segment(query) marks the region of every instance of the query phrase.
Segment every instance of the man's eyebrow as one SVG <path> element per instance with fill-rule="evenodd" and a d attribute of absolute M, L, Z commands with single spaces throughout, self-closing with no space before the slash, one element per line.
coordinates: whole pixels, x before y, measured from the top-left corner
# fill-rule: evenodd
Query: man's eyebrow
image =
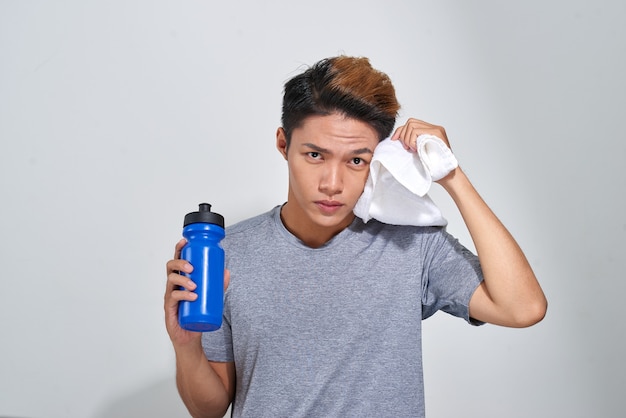
<path fill-rule="evenodd" d="M 329 154 L 331 151 L 327 149 L 320 147 L 311 143 L 305 143 L 301 145 L 308 147 L 311 149 L 316 152 Z"/>
<path fill-rule="evenodd" d="M 355 155 L 368 154 L 373 154 L 373 151 L 370 149 L 366 147 L 358 149 L 357 149 L 351 152 Z"/>
<path fill-rule="evenodd" d="M 311 143 L 305 143 L 301 145 L 308 147 L 311 149 L 316 152 L 328 154 L 332 154 L 332 151 L 329 150 L 325 148 L 323 148 Z M 351 151 L 352 155 L 373 154 L 372 150 L 366 147 L 362 148 L 361 148 Z"/>

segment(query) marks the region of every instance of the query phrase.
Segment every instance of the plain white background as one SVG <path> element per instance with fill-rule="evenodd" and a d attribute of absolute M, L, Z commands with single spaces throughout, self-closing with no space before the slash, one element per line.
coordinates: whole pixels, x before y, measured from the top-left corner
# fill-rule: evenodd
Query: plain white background
<path fill-rule="evenodd" d="M 425 322 L 424 349 L 427 412 L 429 417 L 619 417 L 626 407 L 626 351 L 623 301 L 626 264 L 626 189 L 624 120 L 626 116 L 626 7 L 622 1 L 440 1 L 251 1 L 0 1 L 0 251 L 2 289 L 0 295 L 0 415 L 22 417 L 160 417 L 187 416 L 175 390 L 173 351 L 163 325 L 162 302 L 166 264 L 181 233 L 183 216 L 206 200 L 231 224 L 282 203 L 287 196 L 286 167 L 273 145 L 279 123 L 282 83 L 319 59 L 343 53 L 366 56 L 393 79 L 402 107 L 399 123 L 412 116 L 445 126 L 457 157 L 479 191 L 520 242 L 540 279 L 550 303 L 547 319 L 531 329 L 515 330 L 489 326 L 475 328 L 441 313 Z M 451 201 L 438 186 L 431 193 L 450 221 L 449 230 L 472 248 L 470 239 Z"/>

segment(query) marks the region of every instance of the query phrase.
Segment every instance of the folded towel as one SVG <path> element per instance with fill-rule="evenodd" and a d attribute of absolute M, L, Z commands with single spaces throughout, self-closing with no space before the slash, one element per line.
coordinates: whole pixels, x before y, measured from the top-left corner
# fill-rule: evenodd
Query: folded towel
<path fill-rule="evenodd" d="M 379 143 L 375 150 L 370 166 L 370 172 L 363 192 L 354 209 L 354 214 L 366 222 L 373 218 L 385 223 L 397 225 L 438 226 L 445 226 L 447 222 L 436 205 L 427 194 L 433 182 L 443 178 L 459 165 L 452 152 L 441 139 L 433 135 L 424 134 L 417 137 L 417 153 L 407 152 L 400 141 L 384 140 Z"/>

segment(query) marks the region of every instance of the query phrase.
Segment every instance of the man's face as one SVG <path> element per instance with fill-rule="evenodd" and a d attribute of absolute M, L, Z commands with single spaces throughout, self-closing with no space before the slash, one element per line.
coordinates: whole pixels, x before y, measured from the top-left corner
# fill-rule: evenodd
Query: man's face
<path fill-rule="evenodd" d="M 287 150 L 284 132 L 281 127 L 277 133 L 277 147 L 289 163 L 289 186 L 288 201 L 282 210 L 283 221 L 288 229 L 306 243 L 312 246 L 319 246 L 349 225 L 354 218 L 352 210 L 363 191 L 374 149 L 379 142 L 376 131 L 367 123 L 346 117 L 340 114 L 333 114 L 326 116 L 313 116 L 306 119 L 301 127 L 292 132 L 291 142 Z"/>

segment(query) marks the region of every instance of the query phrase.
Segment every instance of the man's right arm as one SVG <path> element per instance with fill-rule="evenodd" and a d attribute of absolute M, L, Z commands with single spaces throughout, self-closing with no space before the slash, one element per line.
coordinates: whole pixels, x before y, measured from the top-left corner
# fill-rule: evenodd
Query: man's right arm
<path fill-rule="evenodd" d="M 176 350 L 176 382 L 180 396 L 192 417 L 216 417 L 220 418 L 224 416 L 234 396 L 235 382 L 235 372 L 234 363 L 230 362 L 226 363 L 208 362 L 200 344 L 195 346 Z"/>
<path fill-rule="evenodd" d="M 201 333 L 188 331 L 180 327 L 178 320 L 178 305 L 180 301 L 185 300 L 193 301 L 198 297 L 193 291 L 196 286 L 190 279 L 178 273 L 181 272 L 190 273 L 193 268 L 188 262 L 180 259 L 180 252 L 186 241 L 182 239 L 176 246 L 174 258 L 167 263 L 167 282 L 164 300 L 164 306 L 166 327 L 174 348 L 176 356 L 176 380 L 179 393 L 190 414 L 194 417 L 223 417 L 234 397 L 235 391 L 235 368 L 232 362 L 226 363 L 212 362 L 208 361 L 203 351 L 201 341 Z M 230 275 L 226 270 L 224 279 L 225 289 L 228 285 Z"/>

